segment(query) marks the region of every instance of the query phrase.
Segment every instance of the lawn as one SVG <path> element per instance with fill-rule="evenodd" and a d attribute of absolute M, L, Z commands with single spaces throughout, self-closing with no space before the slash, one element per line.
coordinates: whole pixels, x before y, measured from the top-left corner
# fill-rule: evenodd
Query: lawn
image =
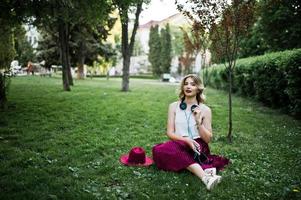
<path fill-rule="evenodd" d="M 228 112 L 227 105 L 228 98 L 225 92 L 206 88 L 207 103 L 212 109 L 214 139 L 210 145 L 212 153 L 222 155 L 231 159 L 232 164 L 220 173 L 223 177 L 222 183 L 209 193 L 201 181 L 188 172 L 175 173 L 160 171 L 153 165 L 147 168 L 127 167 L 120 164 L 119 156 L 126 153 L 134 146 L 141 146 L 146 149 L 147 155 L 151 156 L 152 145 L 168 140 L 165 134 L 168 105 L 177 99 L 177 85 L 152 80 L 130 79 L 131 92 L 120 92 L 121 79 L 89 79 L 81 81 L 76 80 L 71 92 L 63 92 L 60 78 L 36 77 L 17 77 L 12 79 L 10 88 L 8 110 L 0 113 L 0 199 L 240 199 L 301 199 L 301 122 L 279 112 L 265 107 L 249 99 L 233 96 L 233 144 L 228 144 L 226 140 Z"/>

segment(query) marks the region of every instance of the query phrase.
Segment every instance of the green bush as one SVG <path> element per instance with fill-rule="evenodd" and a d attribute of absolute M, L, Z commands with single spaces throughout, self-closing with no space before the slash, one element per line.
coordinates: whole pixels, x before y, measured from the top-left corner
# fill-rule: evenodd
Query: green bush
<path fill-rule="evenodd" d="M 262 56 L 252 57 L 238 60 L 233 75 L 233 92 L 243 96 L 254 97 L 266 105 L 274 108 L 278 108 L 299 118 L 301 117 L 301 88 L 300 90 L 301 82 L 301 49 L 297 49 L 286 51 L 266 54 Z M 209 72 L 208 85 L 214 88 L 228 90 L 228 72 L 224 65 L 219 65 L 210 69 Z"/>

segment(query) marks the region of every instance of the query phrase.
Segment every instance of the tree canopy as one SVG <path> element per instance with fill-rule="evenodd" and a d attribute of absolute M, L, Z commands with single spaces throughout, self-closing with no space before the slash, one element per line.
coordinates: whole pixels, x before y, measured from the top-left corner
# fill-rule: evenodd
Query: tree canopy
<path fill-rule="evenodd" d="M 161 30 L 160 38 L 161 42 L 160 61 L 161 59 L 160 65 L 161 63 L 161 69 L 162 73 L 170 73 L 171 62 L 172 58 L 172 50 L 171 37 L 169 24 L 167 24 L 164 29 L 163 27 Z"/>
<path fill-rule="evenodd" d="M 298 0 L 263 0 L 256 2 L 256 12 L 253 26 L 250 33 L 248 37 L 244 37 L 242 43 L 240 53 L 240 57 L 246 57 L 250 56 L 263 54 L 266 52 L 286 50 L 287 49 L 300 48 L 301 46 L 300 39 L 301 41 L 301 2 Z"/>

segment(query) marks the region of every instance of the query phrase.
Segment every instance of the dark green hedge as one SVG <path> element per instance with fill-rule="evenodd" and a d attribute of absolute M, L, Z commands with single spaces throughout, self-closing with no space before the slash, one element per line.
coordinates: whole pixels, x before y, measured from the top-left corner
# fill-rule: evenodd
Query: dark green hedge
<path fill-rule="evenodd" d="M 297 49 L 295 50 L 289 50 L 281 52 L 266 54 L 262 56 L 252 57 L 238 60 L 234 71 L 233 86 L 233 92 L 244 96 L 253 97 L 262 102 L 266 105 L 274 108 L 278 108 L 299 118 L 301 118 L 301 49 Z M 219 65 L 211 68 L 209 71 L 207 81 L 206 81 L 208 85 L 214 88 L 228 90 L 228 73 L 224 65 Z"/>

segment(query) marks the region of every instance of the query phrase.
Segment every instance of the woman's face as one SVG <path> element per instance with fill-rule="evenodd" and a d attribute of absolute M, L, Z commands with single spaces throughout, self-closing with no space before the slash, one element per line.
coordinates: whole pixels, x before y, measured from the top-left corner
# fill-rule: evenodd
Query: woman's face
<path fill-rule="evenodd" d="M 190 97 L 196 96 L 198 91 L 198 89 L 197 85 L 191 77 L 188 77 L 184 82 L 183 90 L 185 95 L 185 96 Z"/>

